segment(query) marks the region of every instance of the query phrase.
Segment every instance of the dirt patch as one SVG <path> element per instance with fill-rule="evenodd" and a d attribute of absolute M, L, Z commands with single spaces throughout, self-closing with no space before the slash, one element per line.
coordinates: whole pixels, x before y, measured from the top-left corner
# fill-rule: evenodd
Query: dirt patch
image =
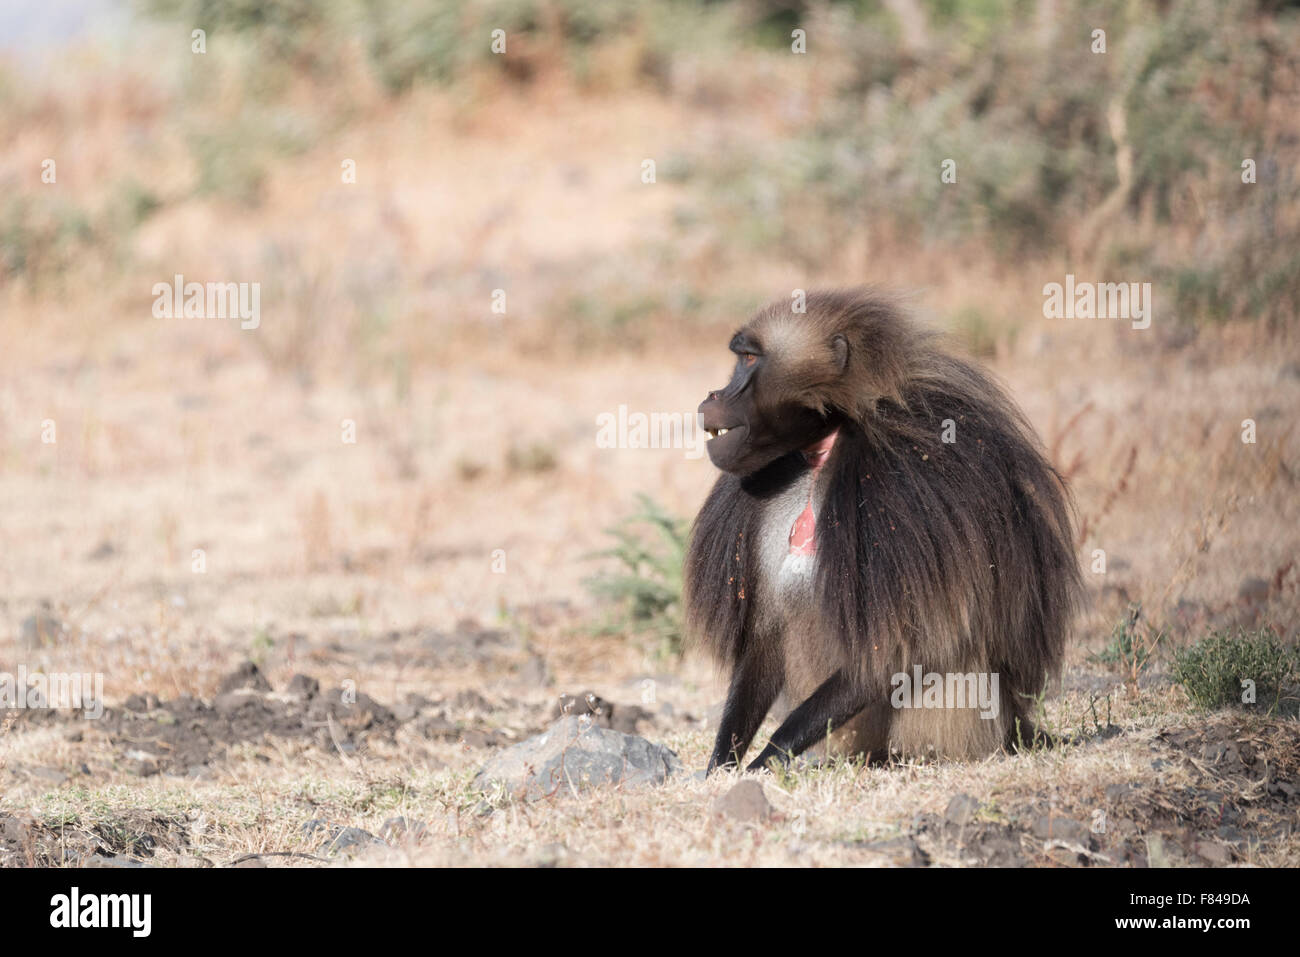
<path fill-rule="evenodd" d="M 376 737 L 391 741 L 404 726 L 424 740 L 456 743 L 467 749 L 492 749 L 510 745 L 546 727 L 560 712 L 581 704 L 581 712 L 595 708 L 599 724 L 633 733 L 654 725 L 654 715 L 633 705 L 616 706 L 589 693 L 582 696 L 560 695 L 557 704 L 531 704 L 505 696 L 491 699 L 469 688 L 438 699 L 412 693 L 390 707 L 346 684 L 324 689 L 316 678 L 297 673 L 282 690 L 276 690 L 255 664 L 246 662 L 222 678 L 211 701 L 187 694 L 165 701 L 150 693 L 130 695 L 121 706 L 106 708 L 100 720 L 87 721 L 79 711 L 25 710 L 14 713 L 13 732 L 51 725 L 61 727 L 66 741 L 111 754 L 114 768 L 142 778 L 160 774 L 204 778 L 234 744 L 259 742 L 269 737 L 306 740 L 323 750 L 348 754 L 363 752 Z M 74 776 L 92 774 L 86 764 L 62 768 L 12 763 L 9 771 L 61 785 Z"/>
<path fill-rule="evenodd" d="M 1247 862 L 1290 839 L 1300 827 L 1300 741 L 1291 722 L 1224 714 L 1195 729 L 1160 730 L 1152 740 L 1148 767 L 1135 766 L 1133 781 L 1114 781 L 1092 793 L 1004 798 L 983 803 L 967 794 L 954 795 L 946 814 L 919 813 L 902 835 L 885 842 L 852 842 L 870 860 L 887 851 L 916 848 L 918 853 L 894 854 L 904 866 L 920 866 L 932 859 L 982 866 L 1221 866 Z M 1170 786 L 1161 779 L 1177 769 L 1188 772 L 1192 783 Z"/>
<path fill-rule="evenodd" d="M 347 685 L 326 689 L 314 678 L 298 673 L 281 692 L 275 690 L 256 666 L 247 662 L 221 680 L 217 694 L 209 702 L 186 693 L 168 701 L 151 694 L 133 694 L 119 707 L 106 708 L 100 720 L 85 721 L 79 711 L 25 710 L 17 713 L 14 731 L 51 724 L 66 725 L 65 738 L 73 743 L 99 744 L 106 738 L 119 768 L 144 778 L 159 773 L 199 777 L 234 744 L 260 741 L 268 736 L 309 740 L 321 748 L 349 754 L 360 751 L 377 735 L 391 740 L 401 725 L 411 723 L 424 738 L 462 741 L 467 747 L 491 747 L 511 743 L 513 737 L 481 725 L 482 718 L 497 708 L 481 695 L 460 693 L 440 701 L 413 694 L 392 709 Z M 67 775 L 57 769 L 28 767 L 18 771 L 63 782 Z M 546 713 L 538 708 L 538 725 Z"/>

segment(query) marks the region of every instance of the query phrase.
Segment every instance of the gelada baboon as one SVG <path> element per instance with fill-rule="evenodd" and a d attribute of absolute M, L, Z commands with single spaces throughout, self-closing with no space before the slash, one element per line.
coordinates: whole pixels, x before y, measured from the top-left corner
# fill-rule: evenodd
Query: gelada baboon
<path fill-rule="evenodd" d="M 782 300 L 760 311 L 730 342 L 737 361 L 732 381 L 699 406 L 710 458 L 722 472 L 695 522 L 686 564 L 688 630 L 731 670 L 730 685 L 709 769 L 739 764 L 767 713 L 780 699 L 792 709 L 750 769 L 795 756 L 828 736 L 831 750 L 881 759 L 893 751 L 968 759 L 1033 740 L 1030 713 L 1058 664 L 1082 586 L 1072 540 L 1068 494 L 1022 414 L 984 371 L 949 353 L 882 294 L 861 290 L 809 294 L 802 314 Z M 950 690 L 979 679 L 996 690 L 991 708 L 907 701 L 896 694 L 908 676 L 937 674 Z"/>

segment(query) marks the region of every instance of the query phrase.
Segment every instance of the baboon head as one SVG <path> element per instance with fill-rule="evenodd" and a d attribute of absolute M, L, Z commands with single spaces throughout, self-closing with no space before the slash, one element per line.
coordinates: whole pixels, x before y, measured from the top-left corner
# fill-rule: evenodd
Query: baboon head
<path fill-rule="evenodd" d="M 711 461 L 722 471 L 750 475 L 785 455 L 818 443 L 848 419 L 863 420 L 881 396 L 890 394 L 904 356 L 905 329 L 900 328 L 902 320 L 888 303 L 864 293 L 810 293 L 804 312 L 794 312 L 786 300 L 769 305 L 733 336 L 729 348 L 738 357 L 732 379 L 724 389 L 711 392 L 699 407 L 702 427 L 712 436 L 706 445 Z"/>

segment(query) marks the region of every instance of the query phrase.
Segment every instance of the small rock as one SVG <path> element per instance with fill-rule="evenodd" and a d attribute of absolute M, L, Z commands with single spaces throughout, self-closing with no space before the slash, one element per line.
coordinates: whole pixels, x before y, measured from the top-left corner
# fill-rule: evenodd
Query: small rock
<path fill-rule="evenodd" d="M 303 674 L 295 674 L 291 679 L 286 689 L 286 695 L 299 700 L 309 700 L 315 697 L 319 692 L 320 685 L 318 680 Z"/>
<path fill-rule="evenodd" d="M 144 863 L 121 855 L 111 855 L 107 856 L 92 854 L 80 861 L 80 866 L 87 868 L 119 868 L 132 869 L 145 867 Z"/>
<path fill-rule="evenodd" d="M 1064 817 L 1053 817 L 1046 815 L 1042 815 L 1035 820 L 1032 830 L 1034 836 L 1044 840 L 1059 840 L 1088 846 L 1089 838 L 1089 831 L 1085 825 L 1077 821 Z"/>
<path fill-rule="evenodd" d="M 654 713 L 635 705 L 617 705 L 611 717 L 611 727 L 626 734 L 638 734 L 640 722 L 654 723 Z"/>
<path fill-rule="evenodd" d="M 250 689 L 239 689 L 218 695 L 213 702 L 213 707 L 216 712 L 224 717 L 230 717 L 246 707 L 259 704 L 263 700 L 260 694 Z"/>
<path fill-rule="evenodd" d="M 1236 826 L 1230 825 L 1219 826 L 1216 833 L 1220 840 L 1239 847 L 1250 847 L 1259 845 L 1259 839 L 1258 835 L 1247 832 Z"/>
<path fill-rule="evenodd" d="M 1108 801 L 1115 804 L 1122 802 L 1133 790 L 1132 784 L 1127 782 L 1120 782 L 1108 785 L 1105 789 L 1105 796 Z"/>
<path fill-rule="evenodd" d="M 310 819 L 300 826 L 300 831 L 304 836 L 309 837 L 321 830 L 329 831 L 332 827 L 328 822 L 322 819 Z"/>
<path fill-rule="evenodd" d="M 131 695 L 125 700 L 124 705 L 126 710 L 139 713 L 147 712 L 156 707 L 158 702 L 156 696 L 136 693 Z"/>
<path fill-rule="evenodd" d="M 245 661 L 234 671 L 226 675 L 222 680 L 217 691 L 218 695 L 241 689 L 249 689 L 261 692 L 268 692 L 273 689 L 256 664 L 250 661 Z"/>
<path fill-rule="evenodd" d="M 425 834 L 426 826 L 421 822 L 409 822 L 405 817 L 397 816 L 386 820 L 381 827 L 380 835 L 383 840 L 389 842 L 395 842 L 405 840 L 417 840 Z"/>
<path fill-rule="evenodd" d="M 1146 837 L 1148 865 L 1153 868 L 1166 868 L 1171 866 L 1171 861 L 1162 837 L 1157 834 L 1151 834 Z"/>
<path fill-rule="evenodd" d="M 930 863 L 930 857 L 911 836 L 905 835 L 894 838 L 862 845 L 862 850 L 884 857 L 890 865 L 900 867 L 927 867 Z"/>
<path fill-rule="evenodd" d="M 542 868 L 551 868 L 559 866 L 569 860 L 572 856 L 567 846 L 559 842 L 554 842 L 541 846 L 538 850 L 538 856 L 535 865 Z"/>
<path fill-rule="evenodd" d="M 562 694 L 551 713 L 552 719 L 570 715 L 579 716 L 588 715 L 594 723 L 605 728 L 610 728 L 633 736 L 639 733 L 639 723 L 643 721 L 654 722 L 654 713 L 635 705 L 617 705 L 589 691 L 580 695 Z"/>
<path fill-rule="evenodd" d="M 86 555 L 87 560 L 94 561 L 103 561 L 112 557 L 117 553 L 113 543 L 107 540 L 102 540 L 97 547 Z"/>
<path fill-rule="evenodd" d="M 980 835 L 971 848 L 978 854 L 983 865 L 993 867 L 1019 867 L 1024 865 L 1019 838 L 1011 832 L 1009 828 L 994 828 Z"/>
<path fill-rule="evenodd" d="M 714 800 L 711 806 L 711 813 L 714 818 L 725 818 L 748 823 L 761 823 L 769 820 L 774 812 L 761 784 L 752 780 L 745 780 L 738 783 L 723 795 Z"/>
<path fill-rule="evenodd" d="M 369 846 L 377 845 L 386 846 L 385 842 L 378 837 L 362 829 L 353 827 L 337 828 L 324 850 L 328 854 L 335 854 L 352 849 L 359 849 Z"/>
<path fill-rule="evenodd" d="M 642 738 L 599 727 L 594 722 L 569 715 L 559 720 L 546 731 L 502 751 L 485 764 L 473 781 L 475 789 L 486 792 L 501 784 L 514 797 L 530 800 L 601 785 L 632 787 L 661 783 L 683 768 L 675 752 Z"/>
<path fill-rule="evenodd" d="M 1249 577 L 1244 579 L 1239 588 L 1238 595 L 1238 600 L 1248 605 L 1262 604 L 1268 600 L 1271 590 L 1270 583 L 1264 579 L 1257 577 Z"/>
<path fill-rule="evenodd" d="M 328 854 L 334 854 L 351 849 L 375 845 L 387 845 L 380 838 L 360 828 L 339 826 L 320 819 L 313 819 L 304 823 L 300 829 L 306 838 L 323 834 L 325 840 L 321 847 L 322 851 Z"/>
<path fill-rule="evenodd" d="M 588 691 L 579 695 L 561 694 L 556 705 L 552 710 L 551 715 L 553 719 L 571 715 L 579 717 L 589 715 L 602 727 L 610 727 L 613 710 L 613 705 L 593 692 Z"/>
<path fill-rule="evenodd" d="M 957 826 L 964 826 L 972 820 L 980 807 L 980 802 L 975 798 L 963 792 L 955 795 L 950 801 L 945 812 L 945 819 L 946 823 Z"/>
<path fill-rule="evenodd" d="M 1197 841 L 1193 846 L 1194 851 L 1202 858 L 1212 864 L 1224 865 L 1232 862 L 1232 853 L 1227 846 L 1211 841 Z"/>
<path fill-rule="evenodd" d="M 425 739 L 443 739 L 456 737 L 459 733 L 459 729 L 441 713 L 422 716 L 416 721 L 415 728 Z"/>

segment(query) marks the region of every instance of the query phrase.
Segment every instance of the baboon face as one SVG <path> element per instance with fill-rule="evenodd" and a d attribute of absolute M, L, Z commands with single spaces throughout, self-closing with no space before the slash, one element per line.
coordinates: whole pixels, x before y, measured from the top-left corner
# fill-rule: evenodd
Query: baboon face
<path fill-rule="evenodd" d="M 843 335 L 830 336 L 823 342 L 815 327 L 777 326 L 754 322 L 734 335 L 729 348 L 738 357 L 732 379 L 723 390 L 711 392 L 698 409 L 702 427 L 712 436 L 706 445 L 712 464 L 726 472 L 750 475 L 779 458 L 822 439 L 835 427 L 835 411 L 827 407 L 825 390 L 844 374 L 848 347 Z"/>

